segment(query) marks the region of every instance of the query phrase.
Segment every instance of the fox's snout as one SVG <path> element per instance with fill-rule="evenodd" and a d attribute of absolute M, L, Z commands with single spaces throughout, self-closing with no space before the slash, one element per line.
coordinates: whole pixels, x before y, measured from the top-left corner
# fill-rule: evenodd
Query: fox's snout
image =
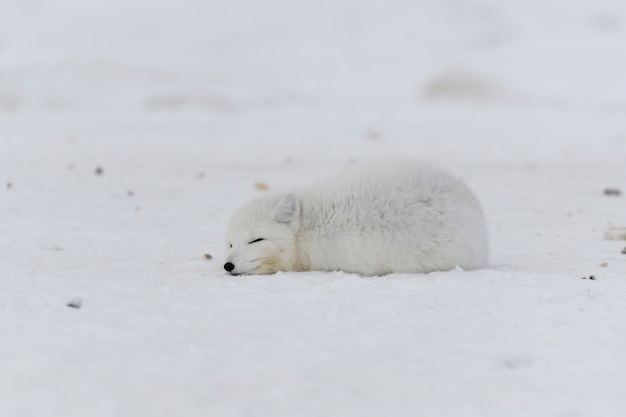
<path fill-rule="evenodd" d="M 226 262 L 224 265 L 224 269 L 228 272 L 231 272 L 235 267 L 235 265 L 234 264 L 230 262 Z"/>

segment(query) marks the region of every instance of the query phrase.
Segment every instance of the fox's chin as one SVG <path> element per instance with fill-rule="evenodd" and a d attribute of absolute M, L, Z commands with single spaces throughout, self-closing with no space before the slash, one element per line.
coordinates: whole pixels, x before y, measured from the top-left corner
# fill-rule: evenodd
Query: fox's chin
<path fill-rule="evenodd" d="M 254 270 L 246 271 L 245 272 L 237 271 L 228 272 L 228 274 L 232 276 L 251 275 L 269 275 L 274 274 L 279 271 L 275 270 L 271 270 L 255 269 Z"/>

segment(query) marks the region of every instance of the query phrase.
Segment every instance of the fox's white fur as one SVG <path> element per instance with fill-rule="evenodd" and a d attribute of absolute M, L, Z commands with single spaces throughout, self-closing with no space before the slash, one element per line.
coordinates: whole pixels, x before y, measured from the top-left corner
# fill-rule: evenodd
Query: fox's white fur
<path fill-rule="evenodd" d="M 486 227 L 482 210 L 476 197 L 461 180 L 429 163 L 403 161 L 361 168 L 319 185 L 296 190 L 291 193 L 256 199 L 235 213 L 230 222 L 227 234 L 227 261 L 224 268 L 232 274 L 270 274 L 279 271 L 345 271 L 369 276 L 393 273 L 423 273 L 448 270 L 459 266 L 465 269 L 481 268 L 487 264 L 488 244 Z"/>

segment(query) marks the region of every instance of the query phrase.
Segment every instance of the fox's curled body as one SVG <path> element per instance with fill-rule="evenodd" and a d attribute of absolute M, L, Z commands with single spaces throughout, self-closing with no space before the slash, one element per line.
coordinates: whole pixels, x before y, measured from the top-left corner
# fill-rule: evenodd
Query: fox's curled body
<path fill-rule="evenodd" d="M 422 273 L 447 270 L 457 267 L 471 269 L 483 267 L 487 264 L 488 244 L 486 227 L 482 210 L 477 199 L 464 183 L 452 175 L 430 164 L 404 161 L 360 168 L 316 186 L 295 190 L 291 193 L 258 199 L 241 208 L 231 219 L 227 235 L 228 257 L 224 268 L 232 274 L 267 274 L 279 271 L 345 271 L 369 276 L 393 273 Z"/>

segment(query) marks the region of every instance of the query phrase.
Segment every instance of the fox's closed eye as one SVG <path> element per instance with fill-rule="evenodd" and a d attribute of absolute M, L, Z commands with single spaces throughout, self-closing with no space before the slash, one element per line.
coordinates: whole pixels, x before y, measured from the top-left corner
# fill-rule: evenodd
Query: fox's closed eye
<path fill-rule="evenodd" d="M 257 239 L 250 241 L 249 244 L 251 244 L 262 241 L 265 239 L 263 238 L 257 238 Z"/>

